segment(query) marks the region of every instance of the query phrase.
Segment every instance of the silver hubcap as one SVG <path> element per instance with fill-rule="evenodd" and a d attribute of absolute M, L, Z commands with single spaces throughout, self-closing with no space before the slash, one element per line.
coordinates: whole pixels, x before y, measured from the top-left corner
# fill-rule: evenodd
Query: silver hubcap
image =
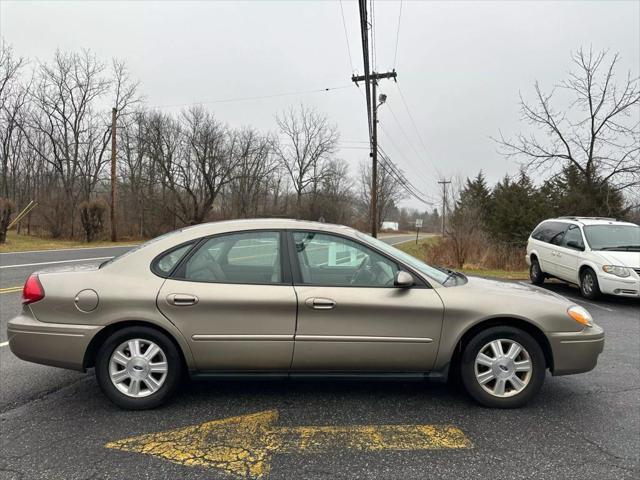
<path fill-rule="evenodd" d="M 152 394 L 161 388 L 166 379 L 168 368 L 166 356 L 162 349 L 152 341 L 144 339 L 131 339 L 118 346 L 111 355 L 109 366 L 109 370 L 111 381 L 118 390 L 129 397 L 138 398 L 145 397 Z"/>
<path fill-rule="evenodd" d="M 531 359 L 524 347 L 514 340 L 506 339 L 497 339 L 486 344 L 479 352 L 475 361 L 475 375 L 478 382 L 483 389 L 490 394 L 497 397 L 508 397 L 519 394 L 529 383 L 531 376 L 532 368 Z"/>
<path fill-rule="evenodd" d="M 583 289 L 585 293 L 589 294 L 593 291 L 594 281 L 593 277 L 590 273 L 586 273 L 583 278 Z"/>

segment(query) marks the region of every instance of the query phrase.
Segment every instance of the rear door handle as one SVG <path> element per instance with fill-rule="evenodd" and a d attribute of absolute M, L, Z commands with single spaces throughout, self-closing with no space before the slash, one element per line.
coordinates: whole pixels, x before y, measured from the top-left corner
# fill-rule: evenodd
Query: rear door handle
<path fill-rule="evenodd" d="M 198 299 L 196 296 L 187 294 L 169 294 L 166 298 L 167 302 L 172 305 L 177 306 L 190 306 L 194 305 L 198 303 Z"/>
<path fill-rule="evenodd" d="M 326 298 L 308 298 L 305 302 L 308 307 L 319 310 L 328 310 L 333 309 L 336 305 L 336 301 Z"/>

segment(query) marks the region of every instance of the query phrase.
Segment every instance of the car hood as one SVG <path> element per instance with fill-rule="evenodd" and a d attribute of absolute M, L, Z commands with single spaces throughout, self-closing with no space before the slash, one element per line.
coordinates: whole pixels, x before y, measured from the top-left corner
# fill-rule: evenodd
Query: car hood
<path fill-rule="evenodd" d="M 537 286 L 520 281 L 507 281 L 493 280 L 477 277 L 469 276 L 467 286 L 470 288 L 478 289 L 489 294 L 494 294 L 499 296 L 522 297 L 528 300 L 535 299 L 542 299 L 557 303 L 566 304 L 575 304 L 565 297 L 554 292 Z"/>
<path fill-rule="evenodd" d="M 603 264 L 608 264 L 620 266 L 624 266 L 634 268 L 640 268 L 640 252 L 622 251 L 595 251 L 594 253 L 600 258 Z"/>

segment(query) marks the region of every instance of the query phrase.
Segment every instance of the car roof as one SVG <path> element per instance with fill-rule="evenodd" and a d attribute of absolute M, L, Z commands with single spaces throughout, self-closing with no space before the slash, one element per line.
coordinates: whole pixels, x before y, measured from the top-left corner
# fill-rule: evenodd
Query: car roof
<path fill-rule="evenodd" d="M 342 225 L 313 221 L 302 220 L 283 218 L 252 218 L 248 219 L 238 219 L 204 223 L 184 228 L 183 230 L 195 233 L 216 231 L 215 232 L 242 230 L 247 230 L 271 228 L 276 229 L 305 229 L 334 231 L 338 232 L 343 231 L 353 231 L 352 228 Z"/>
<path fill-rule="evenodd" d="M 630 222 L 622 221 L 617 220 L 613 218 L 599 217 L 590 217 L 571 216 L 563 217 L 552 218 L 544 221 L 558 221 L 568 223 L 581 225 L 585 226 L 592 225 L 619 225 L 638 226 L 635 224 Z"/>

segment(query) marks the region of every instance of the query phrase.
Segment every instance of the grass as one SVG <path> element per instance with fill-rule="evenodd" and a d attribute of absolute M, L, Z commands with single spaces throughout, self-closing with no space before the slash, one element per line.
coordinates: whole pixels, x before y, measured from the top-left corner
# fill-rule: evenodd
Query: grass
<path fill-rule="evenodd" d="M 14 230 L 7 233 L 7 242 L 4 244 L 0 244 L 0 253 L 17 252 L 23 251 L 38 250 L 64 249 L 69 248 L 94 247 L 134 245 L 140 243 L 140 241 L 125 240 L 117 242 L 103 241 L 97 241 L 89 243 L 82 241 L 46 238 L 24 235 L 18 235 Z"/>
<path fill-rule="evenodd" d="M 528 270 L 516 270 L 512 271 L 508 270 L 494 269 L 478 267 L 477 266 L 459 269 L 455 269 L 472 276 L 506 279 L 513 280 L 523 280 L 528 278 Z M 396 247 L 417 258 L 424 261 L 429 257 L 429 250 L 441 240 L 441 236 L 430 236 L 430 237 L 419 239 L 417 243 L 413 241 L 399 244 Z"/>

